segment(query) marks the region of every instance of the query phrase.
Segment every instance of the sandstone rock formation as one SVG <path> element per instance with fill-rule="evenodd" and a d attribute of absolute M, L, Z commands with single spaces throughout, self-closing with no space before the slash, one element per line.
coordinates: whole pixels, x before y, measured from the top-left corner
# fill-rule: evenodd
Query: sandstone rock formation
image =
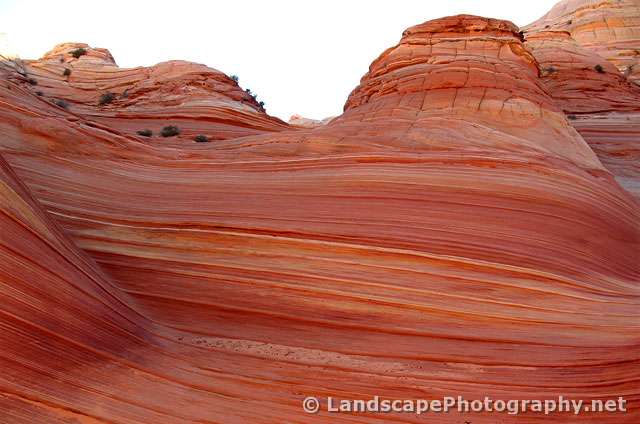
<path fill-rule="evenodd" d="M 532 31 L 549 29 L 568 31 L 576 42 L 586 49 L 590 50 L 614 64 L 622 73 L 632 81 L 636 83 L 640 82 L 640 25 L 640 3 L 636 0 L 563 0 L 558 3 L 544 16 L 525 28 L 526 31 Z"/>
<path fill-rule="evenodd" d="M 348 422 L 528 423 L 547 422 L 634 423 L 640 421 L 640 205 L 612 176 L 638 165 L 636 159 L 617 160 L 610 138 L 622 121 L 628 121 L 616 144 L 638 126 L 634 87 L 607 65 L 604 83 L 592 75 L 593 96 L 569 80 L 577 60 L 590 64 L 597 58 L 564 32 L 528 34 L 524 43 L 517 27 L 505 21 L 462 15 L 427 22 L 406 30 L 399 44 L 383 52 L 348 98 L 342 115 L 316 128 L 293 127 L 264 113 L 228 76 L 202 65 L 173 61 L 150 68 L 120 69 L 106 50 L 89 48 L 77 59 L 67 54 L 79 44 L 59 46 L 39 60 L 2 68 L 0 91 L 0 199 L 2 234 L 0 238 L 0 338 L 0 407 L 8 423 L 59 422 L 173 423 Z M 301 400 L 308 396 L 347 398 L 435 398 L 457 394 L 469 399 L 545 399 L 561 396 L 590 400 L 626 397 L 629 412 L 537 415 L 477 414 L 303 414 Z M 174 124 L 183 129 L 178 137 L 140 137 L 135 131 Z M 216 139 L 209 143 L 193 143 L 190 136 L 202 133 Z M 106 91 L 119 94 L 111 103 L 98 105 Z M 543 70 L 551 65 L 559 70 L 550 77 Z M 565 112 L 577 112 L 579 120 L 566 119 Z M 54 99 L 65 99 L 67 108 L 57 106 Z M 606 145 L 593 153 L 599 139 Z"/>
<path fill-rule="evenodd" d="M 297 114 L 293 114 L 288 121 L 289 125 L 294 126 L 306 128 L 314 128 L 320 126 L 325 125 L 335 118 L 334 116 L 328 117 L 321 120 L 307 118 Z"/>
<path fill-rule="evenodd" d="M 633 195 L 640 200 L 640 133 L 637 128 L 640 121 L 640 89 L 638 85 L 638 61 L 640 57 L 640 4 L 635 1 L 606 1 L 566 0 L 557 4 L 547 15 L 525 28 L 526 48 L 532 52 L 540 64 L 542 80 L 547 91 L 570 117 L 573 125 L 581 134 L 609 171 L 615 175 L 619 183 Z"/>
<path fill-rule="evenodd" d="M 45 99 L 62 100 L 67 103 L 69 112 L 81 115 L 97 124 L 134 133 L 139 130 L 150 129 L 157 135 L 163 126 L 172 125 L 178 126 L 181 131 L 179 137 L 161 140 L 163 144 L 184 145 L 184 139 L 192 140 L 195 135 L 202 134 L 214 140 L 232 138 L 281 130 L 287 127 L 285 123 L 261 112 L 258 103 L 233 80 L 221 72 L 198 64 L 181 61 L 170 61 L 147 68 L 122 69 L 118 67 L 110 53 L 105 49 L 94 49 L 83 43 L 67 43 L 57 46 L 37 61 L 24 61 L 24 71 L 37 82 L 37 89 Z M 110 92 L 113 99 L 106 104 L 100 105 L 102 96 Z M 70 54 L 77 49 L 84 49 L 86 53 L 77 58 Z M 157 137 L 146 142 L 158 142 Z"/>

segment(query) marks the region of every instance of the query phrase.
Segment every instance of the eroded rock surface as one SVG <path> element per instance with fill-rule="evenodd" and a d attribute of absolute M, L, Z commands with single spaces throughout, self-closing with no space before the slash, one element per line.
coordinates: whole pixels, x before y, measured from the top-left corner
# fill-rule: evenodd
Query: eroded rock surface
<path fill-rule="evenodd" d="M 545 16 L 525 28 L 526 41 L 525 46 L 536 58 L 540 65 L 540 73 L 547 92 L 568 115 L 572 124 L 581 134 L 609 171 L 613 173 L 620 184 L 636 198 L 640 200 L 640 135 L 638 131 L 640 106 L 640 89 L 637 85 L 638 62 L 640 55 L 640 5 L 634 1 L 580 1 L 561 1 Z"/>
<path fill-rule="evenodd" d="M 74 114 L 82 115 L 86 119 L 128 133 L 149 129 L 156 136 L 147 141 L 182 146 L 184 139 L 192 140 L 195 135 L 203 134 L 213 140 L 232 138 L 286 129 L 287 125 L 279 119 L 266 115 L 253 97 L 238 86 L 236 82 L 221 72 L 203 65 L 182 61 L 169 61 L 154 66 L 127 69 L 118 67 L 110 53 L 105 49 L 95 49 L 81 43 L 65 43 L 57 46 L 37 61 L 22 61 L 23 70 L 29 78 L 37 81 L 36 89 L 44 99 L 54 102 L 61 100 L 65 102 L 67 110 Z M 181 132 L 176 138 L 158 139 L 161 129 L 169 125 L 177 126 Z M 71 54 L 79 48 L 86 52 L 77 58 Z"/>
<path fill-rule="evenodd" d="M 39 61 L 24 63 L 25 76 L 5 68 L 0 89 L 0 152 L 12 169 L 2 162 L 2 268 L 2 369 L 10 378 L 0 379 L 0 402 L 10 423 L 63 422 L 173 423 L 178 422 L 424 422 L 459 423 L 464 417 L 454 413 L 420 417 L 410 414 L 358 415 L 304 414 L 300 405 L 305 396 L 367 399 L 377 395 L 390 398 L 437 398 L 447 395 L 501 399 L 572 397 L 583 399 L 626 397 L 630 411 L 624 414 L 471 415 L 473 423 L 557 422 L 628 423 L 639 421 L 640 208 L 578 132 L 598 131 L 587 119 L 568 121 L 563 111 L 572 110 L 563 83 L 548 82 L 539 72 L 547 61 L 571 73 L 540 44 L 527 48 L 513 23 L 463 15 L 435 20 L 407 29 L 399 43 L 378 57 L 346 102 L 344 114 L 317 129 L 292 128 L 262 112 L 227 76 L 200 65 L 176 61 L 150 68 L 119 70 L 106 50 L 96 50 L 78 59 L 67 57 L 68 46 L 58 47 Z M 146 139 L 134 130 L 174 122 L 184 129 L 180 137 Z M 102 106 L 97 104 L 103 91 L 125 92 L 129 95 Z M 634 93 L 627 98 L 598 100 L 631 111 Z M 199 132 L 220 137 L 211 143 L 193 143 L 188 136 Z M 65 64 L 74 63 L 70 82 L 62 78 Z M 56 106 L 50 98 L 66 98 L 68 109 Z M 616 90 L 627 82 L 610 76 Z"/>
<path fill-rule="evenodd" d="M 562 0 L 553 7 L 545 16 L 524 28 L 528 31 L 561 30 L 568 31 L 576 42 L 586 49 L 591 51 L 613 63 L 629 80 L 637 84 L 640 77 L 640 69 L 639 65 L 640 57 L 640 3 L 636 0 Z"/>

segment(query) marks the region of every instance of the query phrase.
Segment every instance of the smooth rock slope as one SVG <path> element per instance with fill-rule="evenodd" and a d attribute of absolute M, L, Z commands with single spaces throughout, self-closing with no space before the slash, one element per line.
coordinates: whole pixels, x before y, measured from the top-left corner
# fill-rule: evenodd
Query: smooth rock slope
<path fill-rule="evenodd" d="M 609 144 L 594 153 L 595 138 L 585 141 L 599 113 L 606 113 L 606 135 L 618 127 L 611 113 L 634 118 L 635 89 L 608 66 L 604 93 L 611 87 L 616 95 L 589 96 L 565 80 L 549 80 L 543 68 L 555 65 L 563 76 L 576 72 L 566 56 L 589 62 L 595 59 L 566 34 L 524 34 L 510 22 L 460 14 L 406 29 L 399 43 L 381 54 L 346 101 L 344 113 L 322 126 L 301 129 L 270 117 L 227 76 L 204 66 L 175 61 L 150 68 L 120 69 L 106 50 L 89 48 L 78 60 L 68 54 L 79 44 L 60 45 L 40 60 L 5 65 L 0 86 L 1 254 L 0 406 L 8 423 L 58 422 L 171 423 L 321 422 L 556 423 L 634 423 L 640 420 L 640 206 L 629 191 L 619 184 Z M 446 395 L 501 399 L 549 399 L 559 395 L 587 400 L 626 397 L 628 413 L 477 414 L 304 414 L 301 403 L 306 396 L 367 399 L 375 395 L 397 399 L 438 398 Z M 175 124 L 183 130 L 178 137 L 140 137 L 136 130 Z M 104 91 L 120 94 L 112 103 L 98 105 Z M 593 98 L 607 110 L 588 108 L 582 99 Z M 202 133 L 216 140 L 197 144 L 191 136 Z M 554 50 L 567 47 L 569 54 L 555 57 Z M 580 119 L 566 119 L 569 111 L 580 114 Z M 573 107 L 571 89 L 580 92 Z M 619 163 L 621 171 L 638 162 Z M 67 81 L 62 68 L 73 67 Z"/>

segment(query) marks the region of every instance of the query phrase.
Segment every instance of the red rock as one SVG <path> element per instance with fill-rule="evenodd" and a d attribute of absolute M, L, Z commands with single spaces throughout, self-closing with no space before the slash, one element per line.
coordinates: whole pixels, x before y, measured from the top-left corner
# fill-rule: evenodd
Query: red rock
<path fill-rule="evenodd" d="M 561 1 L 548 14 L 526 28 L 526 47 L 533 53 L 540 65 L 542 80 L 547 91 L 571 118 L 571 122 L 621 185 L 635 197 L 640 200 L 640 131 L 640 92 L 635 75 L 640 49 L 640 8 L 636 2 L 620 1 Z"/>
<path fill-rule="evenodd" d="M 526 32 L 544 30 L 548 29 L 568 31 L 574 40 L 585 49 L 590 50 L 614 64 L 624 75 L 637 84 L 640 82 L 640 4 L 635 0 L 563 0 L 558 3 L 544 16 L 525 28 Z"/>
<path fill-rule="evenodd" d="M 105 49 L 94 49 L 85 44 L 77 43 L 60 44 L 37 61 L 25 61 L 25 73 L 38 81 L 37 89 L 43 93 L 43 98 L 64 100 L 68 102 L 70 112 L 83 115 L 87 119 L 123 132 L 135 134 L 139 130 L 150 129 L 157 135 L 164 126 L 175 125 L 181 129 L 180 136 L 171 140 L 154 138 L 146 142 L 160 142 L 177 146 L 184 144 L 184 139 L 192 140 L 195 135 L 203 134 L 215 140 L 258 134 L 267 131 L 280 131 L 288 127 L 285 123 L 262 112 L 256 100 L 238 86 L 236 82 L 221 72 L 199 64 L 181 61 L 164 62 L 148 68 L 123 69 L 118 67 L 110 53 Z M 115 99 L 110 103 L 99 107 L 100 97 L 106 93 L 113 93 Z M 78 48 L 85 48 L 87 53 L 76 59 L 68 53 Z M 64 75 L 65 69 L 69 69 L 70 75 Z"/>
<path fill-rule="evenodd" d="M 378 57 L 346 102 L 344 115 L 314 129 L 292 128 L 244 102 L 242 94 L 227 77 L 203 66 L 176 61 L 149 69 L 126 70 L 80 58 L 77 87 L 65 83 L 55 58 L 26 63 L 28 73 L 37 76 L 47 96 L 34 96 L 34 88 L 6 70 L 0 88 L 0 152 L 14 171 L 0 161 L 2 224 L 0 275 L 2 394 L 0 404 L 9 423 L 78 421 L 166 423 L 185 422 L 426 422 L 527 423 L 550 422 L 632 423 L 640 419 L 638 308 L 640 301 L 640 211 L 638 203 L 620 186 L 564 115 L 566 98 L 549 94 L 549 83 L 539 76 L 539 61 L 521 41 L 517 28 L 509 22 L 464 15 L 430 21 L 407 30 L 399 44 Z M 501 399 L 548 399 L 559 395 L 583 399 L 624 397 L 630 402 L 628 414 L 480 414 L 380 415 L 303 414 L 301 401 L 310 395 L 345 399 L 392 398 L 438 398 L 445 395 Z M 181 116 L 181 127 L 223 135 L 216 143 L 193 143 L 183 137 L 151 141 L 132 133 L 134 119 L 147 123 L 175 122 Z M 132 97 L 99 107 L 100 92 L 132 86 Z M 73 102 L 68 110 L 54 106 L 45 97 L 57 95 Z"/>
<path fill-rule="evenodd" d="M 546 31 L 533 34 L 527 36 L 526 47 L 535 57 L 539 64 L 542 80 L 548 93 L 565 112 L 570 114 L 577 113 L 623 111 L 640 111 L 640 87 L 627 81 L 615 66 L 606 61 L 600 56 L 582 47 L 572 39 L 568 32 L 562 31 Z"/>

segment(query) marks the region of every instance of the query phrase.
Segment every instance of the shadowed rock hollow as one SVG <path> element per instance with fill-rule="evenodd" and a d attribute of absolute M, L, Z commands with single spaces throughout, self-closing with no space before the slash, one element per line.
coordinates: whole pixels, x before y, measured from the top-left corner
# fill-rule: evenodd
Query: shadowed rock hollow
<path fill-rule="evenodd" d="M 1 281 L 0 406 L 6 423 L 73 422 L 91 423 L 402 422 L 546 422 L 636 423 L 640 418 L 640 285 L 640 211 L 637 196 L 638 161 L 632 140 L 640 127 L 636 88 L 591 43 L 589 48 L 565 31 L 528 31 L 522 36 L 510 22 L 465 15 L 434 20 L 405 30 L 399 44 L 383 52 L 348 98 L 343 115 L 310 129 L 271 118 L 229 77 L 203 65 L 174 61 L 148 68 L 120 69 L 107 50 L 76 44 L 59 45 L 39 60 L 4 63 L 0 88 L 0 271 Z M 347 399 L 392 398 L 436 398 L 461 395 L 468 399 L 548 399 L 560 395 L 588 400 L 626 397 L 627 414 L 429 414 L 304 414 L 300 402 L 309 395 Z M 157 132 L 166 125 L 178 125 L 181 134 L 163 139 Z M 578 68 L 594 64 L 602 61 L 605 73 Z M 210 137 L 210 143 L 193 143 L 196 133 Z M 76 58 L 68 54 L 81 46 L 87 53 Z M 114 93 L 113 101 L 100 105 L 104 93 Z M 154 130 L 150 138 L 136 134 L 143 129 Z"/>

